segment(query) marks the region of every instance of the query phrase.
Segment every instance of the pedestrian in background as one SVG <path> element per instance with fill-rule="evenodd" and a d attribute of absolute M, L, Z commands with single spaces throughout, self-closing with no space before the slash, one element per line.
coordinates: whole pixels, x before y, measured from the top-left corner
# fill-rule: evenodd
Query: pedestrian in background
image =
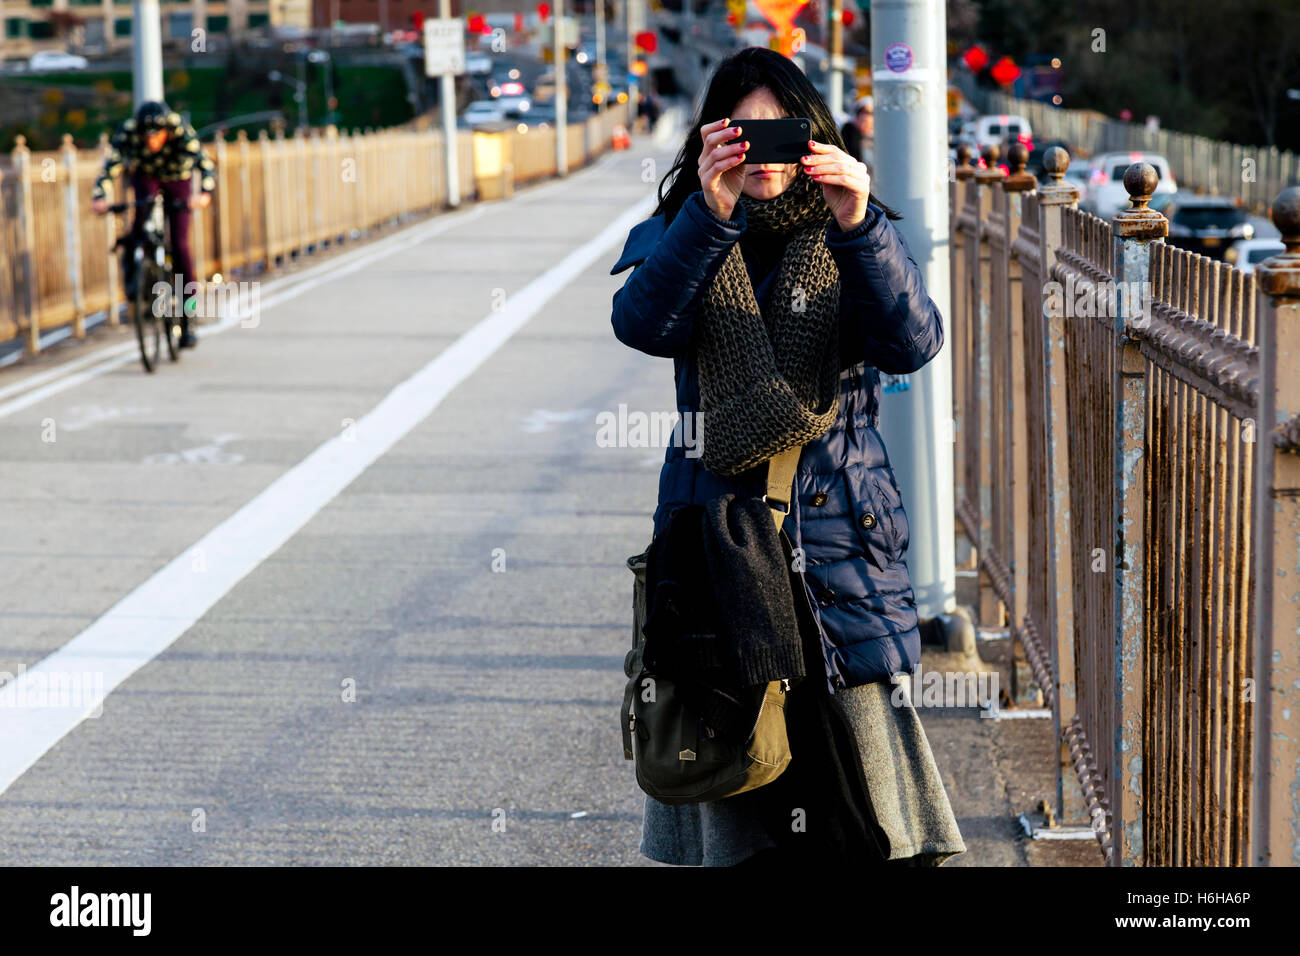
<path fill-rule="evenodd" d="M 720 62 L 674 165 L 661 183 L 655 216 L 633 228 L 612 274 L 635 267 L 613 299 L 613 332 L 627 346 L 674 361 L 677 407 L 683 418 L 699 412 L 704 426 L 702 457 L 670 443 L 661 472 L 653 534 L 661 534 L 674 510 L 727 495 L 762 497 L 766 486 L 766 459 L 802 444 L 785 531 L 805 558 L 804 582 L 816 614 L 822 669 L 808 658 L 808 678 L 792 692 L 833 695 L 856 737 L 854 772 L 863 775 L 891 860 L 936 863 L 965 850 L 915 709 L 891 706 L 892 675 L 913 672 L 921 656 L 916 607 L 905 557 L 909 534 L 901 498 L 878 426 L 881 372 L 905 375 L 933 360 L 944 340 L 941 317 L 901 236 L 888 220 L 899 216 L 870 194 L 870 175 L 862 162 L 849 153 L 824 100 L 796 65 L 775 51 L 751 46 Z M 640 853 L 679 866 L 795 861 L 808 841 L 792 835 L 789 779 L 810 781 L 823 769 L 801 761 L 792 743 L 791 767 L 772 784 L 708 803 L 669 806 L 646 797 Z M 746 164 L 745 121 L 800 116 L 811 121 L 812 138 L 799 164 Z M 807 787 L 795 799 L 823 799 L 826 794 Z"/>
<path fill-rule="evenodd" d="M 871 173 L 874 165 L 874 112 L 873 97 L 864 95 L 855 102 L 855 111 L 852 119 L 843 125 L 841 132 L 848 153 L 863 162 Z"/>

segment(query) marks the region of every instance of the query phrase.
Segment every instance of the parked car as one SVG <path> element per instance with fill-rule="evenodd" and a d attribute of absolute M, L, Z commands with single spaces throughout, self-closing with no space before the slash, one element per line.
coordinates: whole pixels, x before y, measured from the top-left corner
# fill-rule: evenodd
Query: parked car
<path fill-rule="evenodd" d="M 1251 239 L 1254 234 L 1254 227 L 1245 211 L 1234 200 L 1221 196 L 1193 196 L 1170 201 L 1163 213 L 1169 221 L 1167 242 L 1171 245 L 1216 258 L 1223 258 L 1227 248 L 1235 239 Z"/>
<path fill-rule="evenodd" d="M 28 63 L 28 70 L 45 72 L 52 71 L 85 70 L 88 66 L 88 60 L 84 57 L 60 51 L 47 50 L 38 52 L 32 55 Z"/>
<path fill-rule="evenodd" d="M 493 98 L 508 96 L 515 96 L 526 95 L 527 91 L 523 80 L 519 77 L 504 77 L 494 76 L 489 84 L 488 91 Z M 510 71 L 517 74 L 518 70 Z"/>
<path fill-rule="evenodd" d="M 488 89 L 489 94 L 501 107 L 506 114 L 520 114 L 525 113 L 532 107 L 532 98 L 529 94 L 522 77 L 494 77 Z M 510 74 L 519 74 L 520 70 L 510 70 Z"/>
<path fill-rule="evenodd" d="M 1179 194 L 1176 192 L 1157 192 L 1148 202 L 1148 208 L 1160 212 L 1164 215 L 1169 204 Z"/>
<path fill-rule="evenodd" d="M 1141 162 L 1149 163 L 1155 168 L 1158 179 L 1155 194 L 1176 192 L 1178 187 L 1165 156 L 1155 153 L 1134 151 L 1099 154 L 1091 159 L 1088 187 L 1088 200 L 1084 209 L 1101 218 L 1109 219 L 1129 204 L 1129 195 L 1123 184 L 1123 178 L 1130 165 Z"/>
<path fill-rule="evenodd" d="M 995 115 L 982 115 L 962 126 L 962 134 L 971 137 L 981 150 L 985 145 L 996 145 L 1005 150 L 1007 144 L 1018 141 L 1030 145 L 1032 138 L 1032 131 L 1029 121 L 1023 116 L 1011 114 L 999 114 Z"/>
<path fill-rule="evenodd" d="M 1060 146 L 1068 153 L 1072 152 L 1070 144 L 1063 140 L 1056 139 L 1038 141 L 1030 148 L 1025 171 L 1032 174 L 1041 182 L 1046 182 L 1048 178 L 1043 165 L 1043 158 L 1048 149 Z M 1071 165 L 1079 161 L 1072 158 Z"/>
<path fill-rule="evenodd" d="M 490 100 L 478 100 L 470 103 L 459 119 L 460 125 L 471 128 L 486 123 L 503 121 L 506 117 L 506 112 L 498 101 Z"/>
<path fill-rule="evenodd" d="M 516 128 L 522 133 L 538 129 L 545 129 L 554 127 L 556 122 L 556 110 L 554 105 L 549 103 L 539 104 L 535 103 L 528 112 L 519 117 Z M 566 112 L 566 121 L 572 121 L 572 115 Z"/>
<path fill-rule="evenodd" d="M 532 96 L 535 104 L 546 103 L 553 101 L 556 90 L 555 84 L 556 80 L 554 71 L 548 71 L 543 73 L 538 77 L 533 86 Z"/>
<path fill-rule="evenodd" d="M 1064 174 L 1064 181 L 1075 186 L 1078 192 L 1077 203 L 1080 209 L 1087 210 L 1087 202 L 1090 168 L 1089 160 L 1080 158 L 1071 160 Z M 1050 183 L 1050 177 L 1046 170 L 1040 166 L 1036 174 L 1040 184 Z"/>
<path fill-rule="evenodd" d="M 1224 252 L 1224 260 L 1246 274 L 1253 273 L 1257 264 L 1286 250 L 1280 239 L 1249 238 L 1236 241 Z"/>
<path fill-rule="evenodd" d="M 961 129 L 950 137 L 949 144 L 949 159 L 955 163 L 957 158 L 957 151 L 960 145 L 965 144 L 970 148 L 972 158 L 978 160 L 980 153 L 980 149 L 974 138 L 973 132 L 968 128 L 969 124 L 963 124 Z"/>
<path fill-rule="evenodd" d="M 507 117 L 516 117 L 527 113 L 532 107 L 533 103 L 530 96 L 523 94 L 521 95 L 502 95 L 495 100 L 501 107 Z"/>

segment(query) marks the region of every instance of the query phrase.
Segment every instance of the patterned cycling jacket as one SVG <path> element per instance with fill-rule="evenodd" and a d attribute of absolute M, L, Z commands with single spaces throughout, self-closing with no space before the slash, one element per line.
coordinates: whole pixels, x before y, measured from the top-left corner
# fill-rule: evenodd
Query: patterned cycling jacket
<path fill-rule="evenodd" d="M 167 115 L 169 135 L 161 150 L 153 154 L 147 147 L 144 134 L 134 118 L 127 118 L 110 138 L 110 152 L 92 190 L 92 199 L 110 198 L 113 179 L 124 171 L 129 175 L 137 172 L 163 182 L 190 179 L 197 167 L 201 173 L 201 188 L 204 193 L 212 193 L 215 188 L 214 163 L 203 151 L 196 132 L 175 111 Z"/>

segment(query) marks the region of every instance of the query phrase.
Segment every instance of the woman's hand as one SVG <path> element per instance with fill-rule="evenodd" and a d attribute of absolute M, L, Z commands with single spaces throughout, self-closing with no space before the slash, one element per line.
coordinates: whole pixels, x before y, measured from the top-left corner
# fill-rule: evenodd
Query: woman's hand
<path fill-rule="evenodd" d="M 699 160 L 699 174 L 704 200 L 711 210 L 721 219 L 730 220 L 746 180 L 745 151 L 749 146 L 748 142 L 736 141 L 742 127 L 727 127 L 729 119 L 725 118 L 702 126 L 703 147 Z"/>
<path fill-rule="evenodd" d="M 856 160 L 835 146 L 809 141 L 810 154 L 801 157 L 803 171 L 822 185 L 824 198 L 841 230 L 846 232 L 861 224 L 866 217 L 870 187 L 870 176 L 864 163 Z"/>

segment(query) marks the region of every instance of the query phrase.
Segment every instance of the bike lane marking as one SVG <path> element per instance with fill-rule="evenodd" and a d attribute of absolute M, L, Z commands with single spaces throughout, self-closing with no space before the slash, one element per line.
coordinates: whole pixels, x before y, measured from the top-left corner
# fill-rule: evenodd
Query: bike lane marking
<path fill-rule="evenodd" d="M 130 593 L 78 635 L 0 689 L 0 795 L 61 740 L 101 706 L 104 698 L 178 639 L 234 587 L 288 541 L 345 488 L 429 416 L 458 384 L 464 381 L 569 284 L 625 238 L 630 228 L 648 216 L 656 198 L 651 194 L 636 202 L 598 234 L 506 300 L 505 306 L 479 320 L 425 366 L 392 389 L 371 411 L 355 423 L 353 434 L 332 437 Z M 65 685 L 70 675 L 94 675 L 98 699 L 62 707 L 9 707 L 7 701 L 41 699 L 49 687 Z M 192 557 L 197 550 L 204 557 L 202 571 L 196 570 Z"/>

